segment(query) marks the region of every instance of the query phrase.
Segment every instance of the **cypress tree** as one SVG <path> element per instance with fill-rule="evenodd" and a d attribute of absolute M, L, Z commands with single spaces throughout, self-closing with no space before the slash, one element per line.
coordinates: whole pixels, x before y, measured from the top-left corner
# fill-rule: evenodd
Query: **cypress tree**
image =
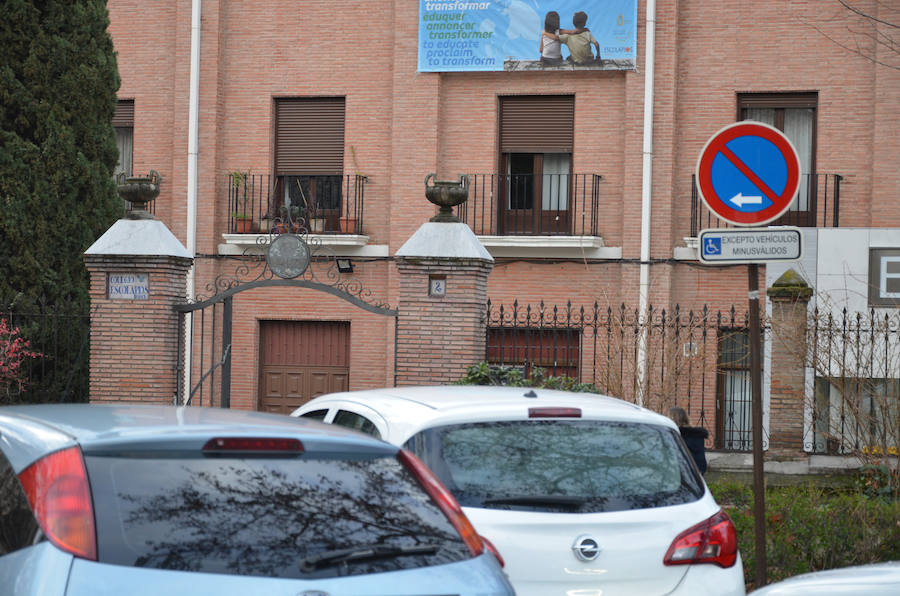
<path fill-rule="evenodd" d="M 119 80 L 105 0 L 6 0 L 0 26 L 0 158 L 0 310 L 28 311 L 35 316 L 23 318 L 20 326 L 35 350 L 45 354 L 31 373 L 32 394 L 25 393 L 29 401 L 56 401 L 68 394 L 78 400 L 87 398 L 87 371 L 83 329 L 57 316 L 39 316 L 64 310 L 84 321 L 89 309 L 89 281 L 81 255 L 123 213 L 112 176 L 118 157 L 112 123 Z"/>

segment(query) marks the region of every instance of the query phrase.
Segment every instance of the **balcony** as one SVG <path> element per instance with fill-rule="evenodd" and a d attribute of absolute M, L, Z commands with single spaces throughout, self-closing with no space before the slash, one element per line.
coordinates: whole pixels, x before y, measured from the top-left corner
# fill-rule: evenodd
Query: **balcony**
<path fill-rule="evenodd" d="M 469 200 L 456 208 L 456 215 L 479 236 L 600 236 L 598 222 L 599 194 L 601 175 L 593 174 L 470 174 Z"/>
<path fill-rule="evenodd" d="M 228 174 L 227 186 L 229 211 L 228 234 L 265 234 L 273 231 L 300 232 L 328 235 L 364 235 L 364 196 L 367 177 L 359 175 L 313 175 L 279 176 L 236 172 Z"/>
<path fill-rule="evenodd" d="M 794 201 L 783 216 L 767 225 L 791 225 L 801 227 L 839 227 L 840 187 L 842 176 L 838 174 L 826 174 L 803 174 L 801 178 L 798 199 Z M 690 237 L 697 238 L 701 229 L 735 227 L 720 219 L 705 206 L 698 193 L 695 176 L 692 176 L 692 184 Z"/>

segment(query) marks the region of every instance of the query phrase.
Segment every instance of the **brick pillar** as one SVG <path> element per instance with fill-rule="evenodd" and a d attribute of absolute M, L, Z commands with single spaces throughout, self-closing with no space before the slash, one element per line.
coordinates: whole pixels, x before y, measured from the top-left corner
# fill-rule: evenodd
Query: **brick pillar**
<path fill-rule="evenodd" d="M 176 374 L 180 333 L 179 318 L 172 306 L 185 302 L 187 274 L 193 262 L 186 250 L 163 224 L 156 220 L 119 220 L 83 256 L 90 275 L 91 315 L 90 397 L 91 403 L 128 401 L 132 402 L 172 404 L 177 390 Z"/>
<path fill-rule="evenodd" d="M 806 458 L 803 445 L 806 372 L 805 368 L 807 316 L 807 305 L 813 291 L 801 276 L 790 268 L 766 291 L 771 304 L 772 345 L 771 350 L 771 378 L 769 412 L 769 454 L 774 457 L 791 458 Z"/>
<path fill-rule="evenodd" d="M 469 366 L 485 358 L 487 279 L 493 267 L 493 260 L 466 224 L 458 223 L 429 223 L 423 225 L 396 254 L 400 285 L 397 337 L 397 358 L 396 377 L 398 385 L 446 384 L 461 379 Z"/>

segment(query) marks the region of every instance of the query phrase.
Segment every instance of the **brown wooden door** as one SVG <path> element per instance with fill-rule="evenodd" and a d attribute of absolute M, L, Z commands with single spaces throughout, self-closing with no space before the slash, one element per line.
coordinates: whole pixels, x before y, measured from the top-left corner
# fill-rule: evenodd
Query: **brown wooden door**
<path fill-rule="evenodd" d="M 307 321 L 262 321 L 260 329 L 260 373 L 258 410 L 287 414 L 307 401 L 322 394 L 347 390 L 349 386 L 349 349 L 350 327 L 349 322 Z"/>

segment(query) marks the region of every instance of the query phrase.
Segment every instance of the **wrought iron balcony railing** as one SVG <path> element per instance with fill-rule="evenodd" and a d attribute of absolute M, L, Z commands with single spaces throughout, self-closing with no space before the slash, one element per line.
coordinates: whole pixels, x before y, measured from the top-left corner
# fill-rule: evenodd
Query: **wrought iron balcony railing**
<path fill-rule="evenodd" d="M 229 233 L 268 233 L 274 230 L 299 232 L 303 231 L 316 234 L 364 234 L 364 196 L 367 177 L 359 175 L 309 175 L 281 176 L 232 172 L 228 177 Z"/>
<path fill-rule="evenodd" d="M 840 184 L 843 176 L 836 174 L 822 174 L 802 174 L 797 200 L 791 204 L 787 212 L 780 218 L 768 225 L 790 225 L 802 227 L 839 227 Z M 691 215 L 690 237 L 697 237 L 701 229 L 733 227 L 732 225 L 720 219 L 708 209 L 700 198 L 696 183 L 696 176 L 692 176 Z"/>
<path fill-rule="evenodd" d="M 470 174 L 469 200 L 456 208 L 456 215 L 472 228 L 477 235 L 509 236 L 514 235 L 599 236 L 598 218 L 600 181 L 602 176 L 595 174 Z"/>

